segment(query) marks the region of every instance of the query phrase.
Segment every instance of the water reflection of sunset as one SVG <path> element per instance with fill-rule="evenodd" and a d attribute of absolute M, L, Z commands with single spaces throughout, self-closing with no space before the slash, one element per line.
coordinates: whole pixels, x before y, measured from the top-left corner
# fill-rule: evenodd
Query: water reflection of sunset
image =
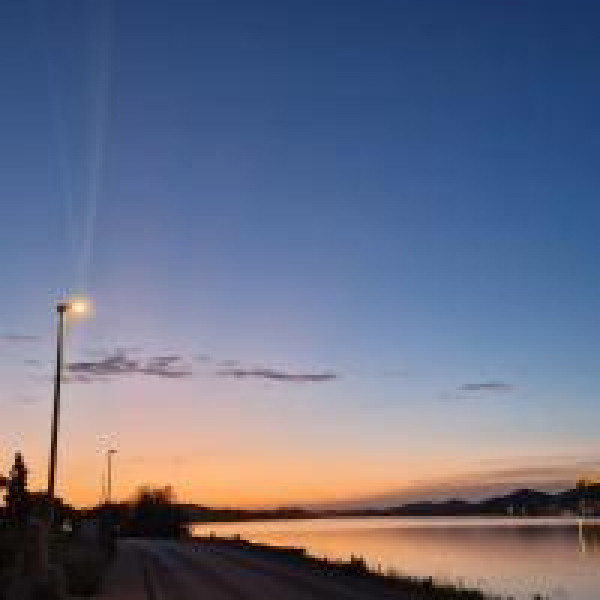
<path fill-rule="evenodd" d="M 568 590 L 569 596 L 578 600 L 597 600 L 600 532 L 600 521 L 586 521 L 582 528 L 587 550 L 586 554 L 581 553 L 578 522 L 574 520 L 548 519 L 389 519 L 352 519 L 233 524 L 211 524 L 199 526 L 197 532 L 238 533 L 251 540 L 289 546 L 303 546 L 316 555 L 347 559 L 353 554 L 362 554 L 372 567 L 392 568 L 404 573 L 426 577 L 432 575 L 443 580 L 462 581 L 468 585 L 481 586 L 495 592 L 510 593 L 529 599 L 533 592 L 554 593 L 560 590 Z"/>

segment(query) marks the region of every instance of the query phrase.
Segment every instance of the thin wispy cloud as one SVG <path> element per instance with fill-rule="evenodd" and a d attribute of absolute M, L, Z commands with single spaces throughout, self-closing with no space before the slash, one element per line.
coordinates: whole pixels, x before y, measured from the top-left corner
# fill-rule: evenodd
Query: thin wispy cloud
<path fill-rule="evenodd" d="M 509 383 L 501 381 L 489 381 L 485 382 L 467 383 L 461 385 L 456 389 L 460 392 L 505 392 L 512 391 L 515 386 Z"/>
<path fill-rule="evenodd" d="M 182 357 L 177 355 L 166 355 L 164 356 L 158 356 L 151 358 L 140 368 L 139 372 L 148 375 L 153 375 L 165 378 L 183 378 L 191 376 L 192 372 L 190 368 L 186 366 Z"/>
<path fill-rule="evenodd" d="M 131 357 L 123 349 L 119 349 L 96 360 L 74 362 L 67 365 L 66 369 L 69 374 L 69 380 L 73 382 L 88 383 L 109 378 L 139 374 L 171 379 L 188 377 L 192 375 L 192 371 L 186 364 L 182 356 L 176 355 L 161 355 L 140 359 Z"/>
<path fill-rule="evenodd" d="M 89 360 L 72 362 L 66 365 L 67 382 L 90 383 L 134 375 L 153 376 L 168 379 L 181 379 L 193 376 L 192 365 L 180 354 L 168 354 L 145 357 L 133 356 L 123 348 L 117 348 L 116 350 L 102 354 Z M 237 379 L 260 379 L 270 381 L 297 383 L 315 383 L 332 381 L 339 378 L 339 374 L 329 371 L 293 371 L 262 367 L 244 368 L 237 359 L 225 359 L 217 362 L 220 368 L 215 372 L 219 377 Z M 214 360 L 207 355 L 202 355 L 206 359 L 199 362 L 208 362 Z"/>
<path fill-rule="evenodd" d="M 225 359 L 220 361 L 219 362 L 219 367 L 223 367 L 227 368 L 236 367 L 240 365 L 240 361 L 235 359 Z"/>
<path fill-rule="evenodd" d="M 492 381 L 472 382 L 465 383 L 460 385 L 453 390 L 441 392 L 435 396 L 437 399 L 446 401 L 459 400 L 482 399 L 488 397 L 499 396 L 507 394 L 516 390 L 516 386 L 508 382 L 497 380 Z"/>
<path fill-rule="evenodd" d="M 172 354 L 170 355 L 162 355 L 151 357 L 148 361 L 149 366 L 150 364 L 158 368 L 168 368 L 173 365 L 183 360 L 181 356 Z"/>
<path fill-rule="evenodd" d="M 28 342 L 39 341 L 41 338 L 41 336 L 25 334 L 13 333 L 6 334 L 0 334 L 0 341 L 11 342 Z"/>
<path fill-rule="evenodd" d="M 337 373 L 327 372 L 310 372 L 304 373 L 292 372 L 267 368 L 253 368 L 249 369 L 243 368 L 231 368 L 218 371 L 219 376 L 239 379 L 254 378 L 275 381 L 300 383 L 313 382 L 325 382 L 332 381 L 338 378 Z"/>
<path fill-rule="evenodd" d="M 139 361 L 128 357 L 123 351 L 117 351 L 116 352 L 98 360 L 84 361 L 71 363 L 67 366 L 67 370 L 73 374 L 82 374 L 92 376 L 105 376 L 127 374 L 138 372 L 140 367 Z"/>

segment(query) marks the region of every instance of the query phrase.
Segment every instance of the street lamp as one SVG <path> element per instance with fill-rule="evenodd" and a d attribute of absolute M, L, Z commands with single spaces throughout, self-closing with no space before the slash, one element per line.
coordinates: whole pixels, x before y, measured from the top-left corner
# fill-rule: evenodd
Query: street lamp
<path fill-rule="evenodd" d="M 111 505 L 112 480 L 112 456 L 118 452 L 114 449 L 107 449 L 107 486 L 106 499 L 107 505 Z"/>
<path fill-rule="evenodd" d="M 57 447 L 60 413 L 60 394 L 63 363 L 63 345 L 65 317 L 69 314 L 83 316 L 89 312 L 89 302 L 82 298 L 76 298 L 69 301 L 58 303 L 56 308 L 58 317 L 57 330 L 56 368 L 55 373 L 54 383 L 53 406 L 51 428 L 51 437 L 50 452 L 48 474 L 48 482 L 47 493 L 50 512 L 50 519 L 52 522 L 53 510 L 53 502 L 55 494 L 56 465 L 57 461 Z"/>

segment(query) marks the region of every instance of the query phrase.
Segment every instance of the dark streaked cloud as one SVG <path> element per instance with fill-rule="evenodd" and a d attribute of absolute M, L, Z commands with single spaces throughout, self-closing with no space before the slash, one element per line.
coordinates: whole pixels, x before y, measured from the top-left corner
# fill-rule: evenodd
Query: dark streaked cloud
<path fill-rule="evenodd" d="M 218 371 L 219 376 L 239 379 L 248 378 L 255 378 L 275 381 L 300 383 L 309 382 L 325 382 L 334 380 L 338 378 L 337 373 L 327 372 L 295 373 L 267 368 L 253 368 L 249 369 L 243 368 L 231 368 Z"/>
<path fill-rule="evenodd" d="M 237 367 L 240 365 L 240 361 L 235 359 L 225 359 L 220 361 L 219 360 L 218 366 L 224 368 L 228 368 Z"/>
<path fill-rule="evenodd" d="M 137 372 L 140 368 L 139 361 L 130 358 L 122 351 L 119 350 L 115 352 L 97 360 L 85 361 L 71 363 L 67 365 L 67 370 L 72 374 L 81 374 L 91 376 L 106 376 L 133 373 Z"/>
<path fill-rule="evenodd" d="M 496 395 L 498 396 L 516 391 L 516 386 L 510 383 L 498 380 L 489 380 L 491 381 L 473 382 L 465 383 L 452 390 L 441 392 L 435 395 L 435 398 L 446 401 L 453 401 L 479 399 Z"/>
<path fill-rule="evenodd" d="M 67 365 L 69 376 L 68 380 L 73 382 L 88 383 L 112 377 L 135 374 L 149 375 L 165 378 L 181 378 L 191 376 L 192 372 L 181 356 L 172 354 L 155 356 L 144 359 L 132 358 L 122 349 L 118 349 L 96 360 L 74 362 Z"/>
<path fill-rule="evenodd" d="M 140 372 L 146 375 L 153 375 L 166 378 L 182 378 L 191 376 L 192 372 L 189 366 L 186 365 L 184 359 L 179 355 L 171 354 L 169 355 L 161 355 L 149 358 L 140 368 Z"/>
<path fill-rule="evenodd" d="M 118 348 L 113 351 L 100 354 L 89 359 L 66 364 L 66 381 L 80 383 L 91 383 L 97 381 L 104 381 L 117 377 L 133 375 L 142 375 L 159 377 L 167 379 L 182 379 L 193 375 L 192 365 L 180 354 L 162 354 L 146 357 L 134 355 L 123 348 Z M 221 377 L 239 379 L 259 379 L 271 381 L 298 383 L 334 381 L 339 378 L 339 374 L 329 371 L 300 372 L 262 367 L 242 367 L 238 360 L 228 359 L 216 362 L 219 368 L 215 373 Z M 206 359 L 200 362 L 214 361 L 212 357 L 205 355 Z"/>
<path fill-rule="evenodd" d="M 178 362 L 182 361 L 182 357 L 178 355 L 161 355 L 152 357 L 147 361 L 147 365 L 152 366 L 159 368 L 167 368 Z"/>
<path fill-rule="evenodd" d="M 503 381 L 486 381 L 488 382 L 467 383 L 463 384 L 457 388 L 459 392 L 505 392 L 514 390 L 514 385 Z"/>
<path fill-rule="evenodd" d="M 165 378 L 185 378 L 192 375 L 192 370 L 179 359 L 176 361 L 171 361 L 164 365 L 159 362 L 150 361 L 140 368 L 138 372 L 147 375 L 153 375 Z"/>
<path fill-rule="evenodd" d="M 160 355 L 148 358 L 139 362 L 140 365 L 139 372 L 145 375 L 152 375 L 164 378 L 184 378 L 192 376 L 193 372 L 191 367 L 182 355 L 173 354 L 168 355 Z"/>
<path fill-rule="evenodd" d="M 4 334 L 0 335 L 0 340 L 8 342 L 22 342 L 39 341 L 42 337 L 35 335 L 21 334 L 13 333 L 8 334 Z"/>
<path fill-rule="evenodd" d="M 43 363 L 40 360 L 36 359 L 25 359 L 23 363 L 27 366 L 37 367 L 35 366 L 39 366 Z"/>

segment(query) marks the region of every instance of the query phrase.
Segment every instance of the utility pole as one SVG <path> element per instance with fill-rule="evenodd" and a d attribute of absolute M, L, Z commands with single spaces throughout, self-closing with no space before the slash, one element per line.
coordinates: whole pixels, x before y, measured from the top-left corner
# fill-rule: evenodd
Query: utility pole
<path fill-rule="evenodd" d="M 67 302 L 61 302 L 57 304 L 56 309 L 58 317 L 57 330 L 56 362 L 54 384 L 50 450 L 48 473 L 47 496 L 49 511 L 48 515 L 49 519 L 49 526 L 53 525 L 57 459 L 58 439 L 60 415 L 60 405 L 61 383 L 63 364 L 63 348 L 65 315 L 69 314 L 76 315 L 84 315 L 89 309 L 89 303 L 81 299 Z"/>
<path fill-rule="evenodd" d="M 118 452 L 114 449 L 107 449 L 107 486 L 106 497 L 107 505 L 110 505 L 112 500 L 112 456 Z"/>
<path fill-rule="evenodd" d="M 63 353 L 64 323 L 64 316 L 69 308 L 68 303 L 58 303 L 57 308 L 58 319 L 57 332 L 56 365 L 55 370 L 51 432 L 50 456 L 49 459 L 47 492 L 50 514 L 50 524 L 52 524 L 53 518 L 53 511 L 55 492 L 55 487 L 57 456 L 57 449 L 59 425 L 60 413 L 60 399 Z"/>

